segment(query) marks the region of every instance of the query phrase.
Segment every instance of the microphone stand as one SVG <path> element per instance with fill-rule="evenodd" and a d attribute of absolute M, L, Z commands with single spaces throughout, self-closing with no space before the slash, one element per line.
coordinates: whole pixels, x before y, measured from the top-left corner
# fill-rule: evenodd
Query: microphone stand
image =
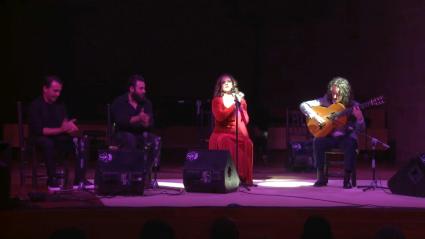
<path fill-rule="evenodd" d="M 384 189 L 388 189 L 387 187 L 379 186 L 378 185 L 376 177 L 376 158 L 375 160 L 376 154 L 376 146 L 378 143 L 384 147 L 385 149 L 386 150 L 390 148 L 390 146 L 381 141 L 376 138 L 370 136 L 366 134 L 364 134 L 367 138 L 371 140 L 371 149 L 372 147 L 371 154 L 371 160 L 372 176 L 372 180 L 369 185 L 365 186 L 358 186 L 358 188 L 363 188 L 363 191 L 374 190 L 377 188 Z"/>
<path fill-rule="evenodd" d="M 151 184 L 151 187 L 154 189 L 158 189 L 159 187 L 157 176 L 159 168 L 160 160 L 160 153 L 159 148 L 160 150 L 161 139 L 158 137 L 156 137 L 154 143 L 154 150 L 155 154 L 154 156 L 152 169 L 153 177 Z"/>
<path fill-rule="evenodd" d="M 199 148 L 202 148 L 203 144 L 203 135 L 202 133 L 203 119 L 201 111 L 202 107 L 202 101 L 198 99 L 195 101 L 196 113 L 196 119 L 197 123 L 198 137 Z"/>
<path fill-rule="evenodd" d="M 74 137 L 73 140 L 75 148 L 75 154 L 77 158 L 78 162 L 78 164 L 76 168 L 75 169 L 75 177 L 77 177 L 78 182 L 78 186 L 77 191 L 82 191 L 86 190 L 85 183 L 86 160 L 87 155 L 87 151 L 88 135 L 84 135 L 80 137 Z"/>
<path fill-rule="evenodd" d="M 235 97 L 235 115 L 236 125 L 235 136 L 236 140 L 235 149 L 236 167 L 236 171 L 238 171 L 238 162 L 239 158 L 238 155 L 239 137 L 238 138 L 239 132 L 239 128 L 238 130 L 239 125 L 239 121 L 238 117 L 240 110 L 240 104 L 241 104 L 237 98 L 236 94 Z M 240 186 L 247 190 L 248 191 L 250 191 L 249 187 L 244 183 L 240 182 Z M 239 173 L 238 175 L 238 176 L 240 180 Z"/>
<path fill-rule="evenodd" d="M 158 166 L 157 163 L 158 163 L 156 158 L 152 159 L 153 160 L 152 164 L 152 168 L 151 165 L 150 158 L 152 150 L 152 142 L 149 141 L 148 136 L 148 132 L 143 132 L 143 148 L 145 171 L 146 175 L 143 176 L 145 180 L 149 180 L 149 182 L 145 182 L 145 185 L 149 185 L 154 190 L 159 188 L 159 186 L 157 180 L 157 170 L 153 170 L 154 167 Z"/>
<path fill-rule="evenodd" d="M 181 192 L 181 189 L 168 188 L 164 188 L 159 185 L 158 180 L 158 173 L 160 165 L 160 157 L 161 153 L 160 151 L 162 142 L 161 137 L 157 136 L 155 136 L 153 142 L 150 142 L 148 138 L 148 133 L 144 131 L 143 135 L 144 139 L 144 144 L 143 148 L 144 152 L 144 159 L 145 165 L 149 165 L 152 163 L 151 167 L 149 166 L 149 170 L 146 170 L 146 173 L 150 175 L 144 175 L 144 178 L 150 180 L 150 182 L 146 182 L 145 185 L 149 185 L 152 190 L 154 191 L 162 189 L 166 189 L 175 190 Z M 154 157 L 151 160 L 150 157 Z"/>

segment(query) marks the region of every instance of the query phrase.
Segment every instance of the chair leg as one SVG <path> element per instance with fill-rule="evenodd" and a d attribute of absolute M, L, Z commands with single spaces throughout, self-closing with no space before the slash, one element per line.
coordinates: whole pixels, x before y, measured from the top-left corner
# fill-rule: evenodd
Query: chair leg
<path fill-rule="evenodd" d="M 25 171 L 24 173 L 25 167 L 25 159 L 24 150 L 21 149 L 20 152 L 20 156 L 19 154 L 20 160 L 19 170 L 20 176 L 20 187 L 24 186 L 25 184 Z"/>
<path fill-rule="evenodd" d="M 68 155 L 65 155 L 63 159 L 61 159 L 65 161 L 63 163 L 64 171 L 63 169 L 64 175 L 63 174 L 64 180 L 64 188 L 68 185 L 70 180 L 69 181 L 70 172 L 69 174 L 70 168 L 72 163 L 71 163 Z"/>
<path fill-rule="evenodd" d="M 33 148 L 32 153 L 32 166 L 31 164 L 32 170 L 32 186 L 33 188 L 37 188 L 38 187 L 37 176 L 37 163 L 38 165 L 37 159 L 36 150 L 37 149 Z"/>
<path fill-rule="evenodd" d="M 325 159 L 324 170 L 324 175 L 327 179 L 329 176 L 329 171 L 328 170 L 329 168 L 327 163 Z"/>

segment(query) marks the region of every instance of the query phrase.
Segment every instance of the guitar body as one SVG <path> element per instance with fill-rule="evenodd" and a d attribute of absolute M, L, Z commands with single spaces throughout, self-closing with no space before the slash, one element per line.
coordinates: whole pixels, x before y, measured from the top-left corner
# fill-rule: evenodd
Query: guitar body
<path fill-rule="evenodd" d="M 327 107 L 319 106 L 312 107 L 313 110 L 320 116 L 326 120 L 324 124 L 319 124 L 315 119 L 307 118 L 307 125 L 308 129 L 313 136 L 318 138 L 327 136 L 335 129 L 343 127 L 347 122 L 347 116 L 342 116 L 332 120 L 332 115 L 339 112 L 343 111 L 345 108 L 343 104 L 339 103 L 335 103 Z"/>

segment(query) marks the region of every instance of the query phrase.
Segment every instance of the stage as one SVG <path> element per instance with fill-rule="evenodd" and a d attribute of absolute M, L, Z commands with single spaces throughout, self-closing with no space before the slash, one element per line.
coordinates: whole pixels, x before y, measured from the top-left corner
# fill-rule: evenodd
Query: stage
<path fill-rule="evenodd" d="M 303 179 L 295 179 L 276 178 L 272 179 L 255 180 L 256 187 L 245 188 L 241 187 L 235 192 L 225 194 L 203 193 L 189 193 L 184 191 L 184 187 L 181 179 L 171 179 L 167 180 L 163 179 L 159 181 L 160 189 L 154 190 L 146 190 L 144 196 L 127 196 L 101 197 L 100 200 L 104 206 L 109 207 L 305 207 L 311 208 L 316 207 L 344 207 L 367 208 L 425 208 L 425 201 L 423 198 L 398 195 L 393 194 L 387 189 L 382 189 L 378 188 L 365 191 L 361 188 L 342 189 L 342 180 L 330 180 L 327 187 L 313 187 L 314 180 Z M 371 180 L 359 180 L 357 184 L 369 186 Z M 387 182 L 383 180 L 378 182 L 378 186 L 386 186 Z"/>
<path fill-rule="evenodd" d="M 49 195 L 43 186 L 35 190 L 28 185 L 22 188 L 17 185 L 15 170 L 12 185 L 12 194 L 21 198 L 17 208 L 0 211 L 5 227 L 0 233 L 0 238 L 47 238 L 55 229 L 72 226 L 80 228 L 86 232 L 88 238 L 136 238 L 144 222 L 149 219 L 159 218 L 169 223 L 175 230 L 177 238 L 208 238 L 208 232 L 213 220 L 219 217 L 230 217 L 235 221 L 240 231 L 241 238 L 300 238 L 304 221 L 311 215 L 322 215 L 330 221 L 335 238 L 373 238 L 374 233 L 385 224 L 400 227 L 408 238 L 422 238 L 425 233 L 425 199 L 418 197 L 412 197 L 392 194 L 388 189 L 363 190 L 359 188 L 342 189 L 342 178 L 331 178 L 327 187 L 313 187 L 315 171 L 293 172 L 272 165 L 256 167 L 254 171 L 256 187 L 240 188 L 235 192 L 225 194 L 205 193 L 189 193 L 184 191 L 181 175 L 182 166 L 165 166 L 159 176 L 159 189 L 146 189 L 143 196 L 117 196 L 111 197 L 99 196 L 92 192 L 68 191 Z M 358 173 L 358 185 L 367 185 L 371 184 L 369 165 L 360 165 Z M 398 168 L 390 165 L 380 169 L 378 185 L 386 187 L 387 180 Z"/>

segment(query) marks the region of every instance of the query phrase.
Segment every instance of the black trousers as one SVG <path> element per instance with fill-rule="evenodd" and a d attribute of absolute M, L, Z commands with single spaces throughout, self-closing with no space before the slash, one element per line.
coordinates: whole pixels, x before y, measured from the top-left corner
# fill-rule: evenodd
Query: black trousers
<path fill-rule="evenodd" d="M 59 135 L 57 136 L 42 136 L 35 138 L 35 145 L 41 152 L 45 161 L 47 172 L 48 179 L 48 183 L 53 183 L 57 176 L 56 169 L 57 159 L 61 157 L 65 158 L 73 154 L 75 155 L 75 172 L 74 183 L 78 183 L 85 180 L 85 164 L 82 164 L 81 157 L 86 156 L 81 152 L 75 151 L 76 147 L 71 136 L 67 135 Z"/>
<path fill-rule="evenodd" d="M 323 169 L 325 162 L 325 152 L 331 149 L 335 148 L 339 148 L 343 151 L 344 155 L 344 169 L 348 171 L 352 171 L 355 169 L 356 163 L 357 152 L 356 151 L 358 147 L 357 140 L 353 138 L 348 135 L 344 136 L 340 136 L 336 137 L 331 136 L 320 138 L 314 138 L 313 143 L 313 151 L 314 157 L 316 164 L 317 169 Z"/>
<path fill-rule="evenodd" d="M 115 134 L 115 140 L 118 145 L 123 149 L 137 149 L 145 151 L 147 154 L 145 161 L 145 171 L 148 177 L 150 177 L 150 173 L 152 172 L 152 168 L 158 168 L 160 163 L 161 141 L 161 137 L 151 133 L 146 132 L 139 134 L 124 131 L 120 131 Z"/>

